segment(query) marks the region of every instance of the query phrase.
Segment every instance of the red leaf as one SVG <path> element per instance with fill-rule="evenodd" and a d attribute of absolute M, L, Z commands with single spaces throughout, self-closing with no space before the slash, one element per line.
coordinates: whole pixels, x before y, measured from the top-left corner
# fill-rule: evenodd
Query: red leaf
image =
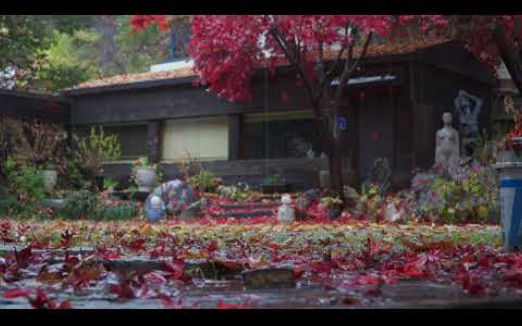
<path fill-rule="evenodd" d="M 157 284 L 166 284 L 167 282 L 167 280 L 160 273 L 156 272 L 152 272 L 145 274 L 143 277 L 146 281 Z"/>
<path fill-rule="evenodd" d="M 17 261 L 19 262 L 27 260 L 30 256 L 31 258 L 32 252 L 31 247 L 27 247 L 23 249 L 18 253 L 17 254 Z"/>
<path fill-rule="evenodd" d="M 185 265 L 184 261 L 174 259 L 172 262 L 163 262 L 163 267 L 165 271 L 170 272 L 172 277 L 175 279 L 179 279 L 183 276 L 185 269 Z"/>
<path fill-rule="evenodd" d="M 63 301 L 62 304 L 61 302 L 57 308 L 58 309 L 72 309 L 71 303 L 68 301 Z"/>
<path fill-rule="evenodd" d="M 217 304 L 217 308 L 220 309 L 248 309 L 252 307 L 247 303 L 241 304 L 239 304 L 227 303 L 222 301 L 219 301 Z"/>
<path fill-rule="evenodd" d="M 28 290 L 18 289 L 15 289 L 7 291 L 3 294 L 4 299 L 5 298 L 9 298 L 26 297 L 29 293 L 29 291 Z"/>

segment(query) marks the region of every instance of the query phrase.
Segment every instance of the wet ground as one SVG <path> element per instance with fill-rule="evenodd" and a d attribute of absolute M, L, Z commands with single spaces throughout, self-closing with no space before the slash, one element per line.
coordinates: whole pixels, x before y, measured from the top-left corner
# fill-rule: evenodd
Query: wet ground
<path fill-rule="evenodd" d="M 311 284 L 306 281 L 298 282 L 294 288 L 251 290 L 245 288 L 243 282 L 238 280 L 226 281 L 202 280 L 182 290 L 170 289 L 166 291 L 173 300 L 169 303 L 157 298 L 138 298 L 126 300 L 121 300 L 103 290 L 101 284 L 82 293 L 73 294 L 71 289 L 64 292 L 58 290 L 54 292 L 54 297 L 60 300 L 69 300 L 73 309 L 163 309 L 167 308 L 208 309 L 218 308 L 222 309 L 241 308 L 270 309 L 347 309 L 428 308 L 522 308 L 522 294 L 515 291 L 492 297 L 464 294 L 458 285 L 447 285 L 424 281 L 405 281 L 394 284 L 386 284 L 381 286 L 379 291 L 373 295 L 368 295 L 368 291 L 341 291 Z M 0 298 L 0 309 L 30 309 L 31 306 L 26 298 Z M 33 280 L 28 280 L 24 282 L 27 287 L 37 283 Z M 373 287 L 368 287 L 369 291 L 375 291 Z"/>
<path fill-rule="evenodd" d="M 312 225 L 282 226 L 260 225 L 245 226 L 223 225 L 208 226 L 190 225 L 168 225 L 152 229 L 137 225 L 99 225 L 94 229 L 82 229 L 83 225 L 65 224 L 76 226 L 78 246 L 66 249 L 50 248 L 51 242 L 31 249 L 29 254 L 13 272 L 6 266 L 17 266 L 26 244 L 16 243 L 0 245 L 0 265 L 4 277 L 0 281 L 0 309 L 24 309 L 32 307 L 26 296 L 12 295 L 13 291 L 42 288 L 46 296 L 60 302 L 67 301 L 76 309 L 235 308 L 324 308 L 328 309 L 389 308 L 522 307 L 522 254 L 504 255 L 491 246 L 458 247 L 444 240 L 453 239 L 462 243 L 491 243 L 498 234 L 498 227 L 445 227 L 441 229 L 425 226 L 396 226 Z M 58 229 L 63 238 L 63 225 L 47 231 L 48 224 L 27 232 L 22 224 L 15 231 L 38 240 Z M 156 242 L 171 239 L 162 234 L 176 234 L 178 243 L 169 245 L 183 258 L 181 267 L 172 260 L 171 251 L 159 251 L 162 245 Z M 402 242 L 394 239 L 376 244 L 370 241 L 365 248 L 371 230 L 373 239 L 387 240 L 390 236 L 405 237 L 411 241 L 420 237 L 419 243 L 410 243 L 408 253 L 395 252 Z M 245 276 L 258 271 L 265 271 L 265 289 L 255 289 Z M 122 280 L 134 279 L 138 275 L 145 277 L 132 290 L 132 296 L 122 295 Z M 124 238 L 115 244 L 111 237 L 124 231 L 134 236 L 139 232 L 144 242 L 131 242 Z M 247 250 L 250 264 L 263 264 L 238 271 L 234 270 Z M 64 285 L 72 274 L 76 280 L 89 279 L 82 287 Z M 207 238 L 210 234 L 221 242 L 213 248 L 213 259 L 205 250 L 213 247 Z M 72 269 L 64 268 L 66 257 L 80 257 Z M 112 245 L 102 252 L 91 246 L 102 241 Z M 216 271 L 217 265 L 211 261 L 226 262 L 225 269 Z M 457 280 L 463 270 L 469 281 Z M 100 273 L 91 268 L 90 262 L 103 269 Z M 137 252 L 132 245 L 137 243 L 142 245 Z M 190 276 L 188 280 L 181 280 L 180 274 Z M 121 255 L 114 255 L 117 249 L 122 249 Z M 165 269 L 164 262 L 170 262 L 171 266 Z M 463 282 L 471 282 L 471 287 L 466 287 Z M 368 252 L 368 257 L 362 256 L 361 251 Z M 135 275 L 129 278 L 121 273 Z M 53 274 L 67 269 L 66 273 Z M 74 271 L 85 273 L 77 276 Z M 262 257 L 270 259 L 263 263 Z"/>

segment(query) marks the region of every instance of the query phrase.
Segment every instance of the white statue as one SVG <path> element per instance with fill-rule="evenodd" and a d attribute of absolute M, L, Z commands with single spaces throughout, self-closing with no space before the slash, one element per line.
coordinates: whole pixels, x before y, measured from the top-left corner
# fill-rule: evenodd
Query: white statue
<path fill-rule="evenodd" d="M 277 218 L 280 223 L 290 223 L 294 221 L 295 219 L 295 212 L 293 208 L 290 205 L 292 202 L 290 195 L 286 194 L 282 196 L 281 201 L 282 205 L 279 207 L 278 212 Z"/>
<path fill-rule="evenodd" d="M 443 114 L 443 119 L 444 127 L 438 130 L 436 134 L 435 164 L 449 171 L 455 171 L 458 167 L 460 154 L 459 135 L 457 130 L 452 127 L 452 117 L 451 113 L 447 112 Z"/>

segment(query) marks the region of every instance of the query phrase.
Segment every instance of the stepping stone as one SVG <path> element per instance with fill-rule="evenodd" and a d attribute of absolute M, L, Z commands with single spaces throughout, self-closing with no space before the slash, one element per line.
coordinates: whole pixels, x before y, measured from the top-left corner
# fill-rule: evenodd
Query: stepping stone
<path fill-rule="evenodd" d="M 295 287 L 295 279 L 293 270 L 289 269 L 267 268 L 269 269 L 263 269 L 247 271 L 242 273 L 243 278 L 245 285 L 247 289 L 256 289 L 279 288 L 291 288 Z"/>

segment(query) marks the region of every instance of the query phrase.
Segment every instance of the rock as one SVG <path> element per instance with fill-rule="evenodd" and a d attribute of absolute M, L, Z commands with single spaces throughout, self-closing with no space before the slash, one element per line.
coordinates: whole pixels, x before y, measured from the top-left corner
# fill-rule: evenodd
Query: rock
<path fill-rule="evenodd" d="M 295 287 L 295 279 L 293 270 L 287 269 L 270 268 L 268 269 L 264 269 L 248 271 L 241 273 L 247 289 L 255 289 L 278 288 L 291 288 Z"/>
<path fill-rule="evenodd" d="M 57 210 L 62 208 L 65 204 L 65 200 L 63 199 L 44 199 L 40 201 L 41 206 L 45 208 L 49 208 Z"/>
<path fill-rule="evenodd" d="M 204 262 L 188 264 L 186 271 L 186 274 L 191 276 L 202 277 L 206 279 L 211 279 L 215 280 L 224 279 L 233 279 L 237 277 L 242 271 L 243 273 L 244 268 L 241 264 L 233 262 L 209 261 Z"/>
<path fill-rule="evenodd" d="M 345 199 L 346 199 L 352 203 L 356 203 L 359 202 L 360 198 L 360 197 L 357 191 L 353 188 L 348 186 L 344 186 L 344 195 Z"/>

